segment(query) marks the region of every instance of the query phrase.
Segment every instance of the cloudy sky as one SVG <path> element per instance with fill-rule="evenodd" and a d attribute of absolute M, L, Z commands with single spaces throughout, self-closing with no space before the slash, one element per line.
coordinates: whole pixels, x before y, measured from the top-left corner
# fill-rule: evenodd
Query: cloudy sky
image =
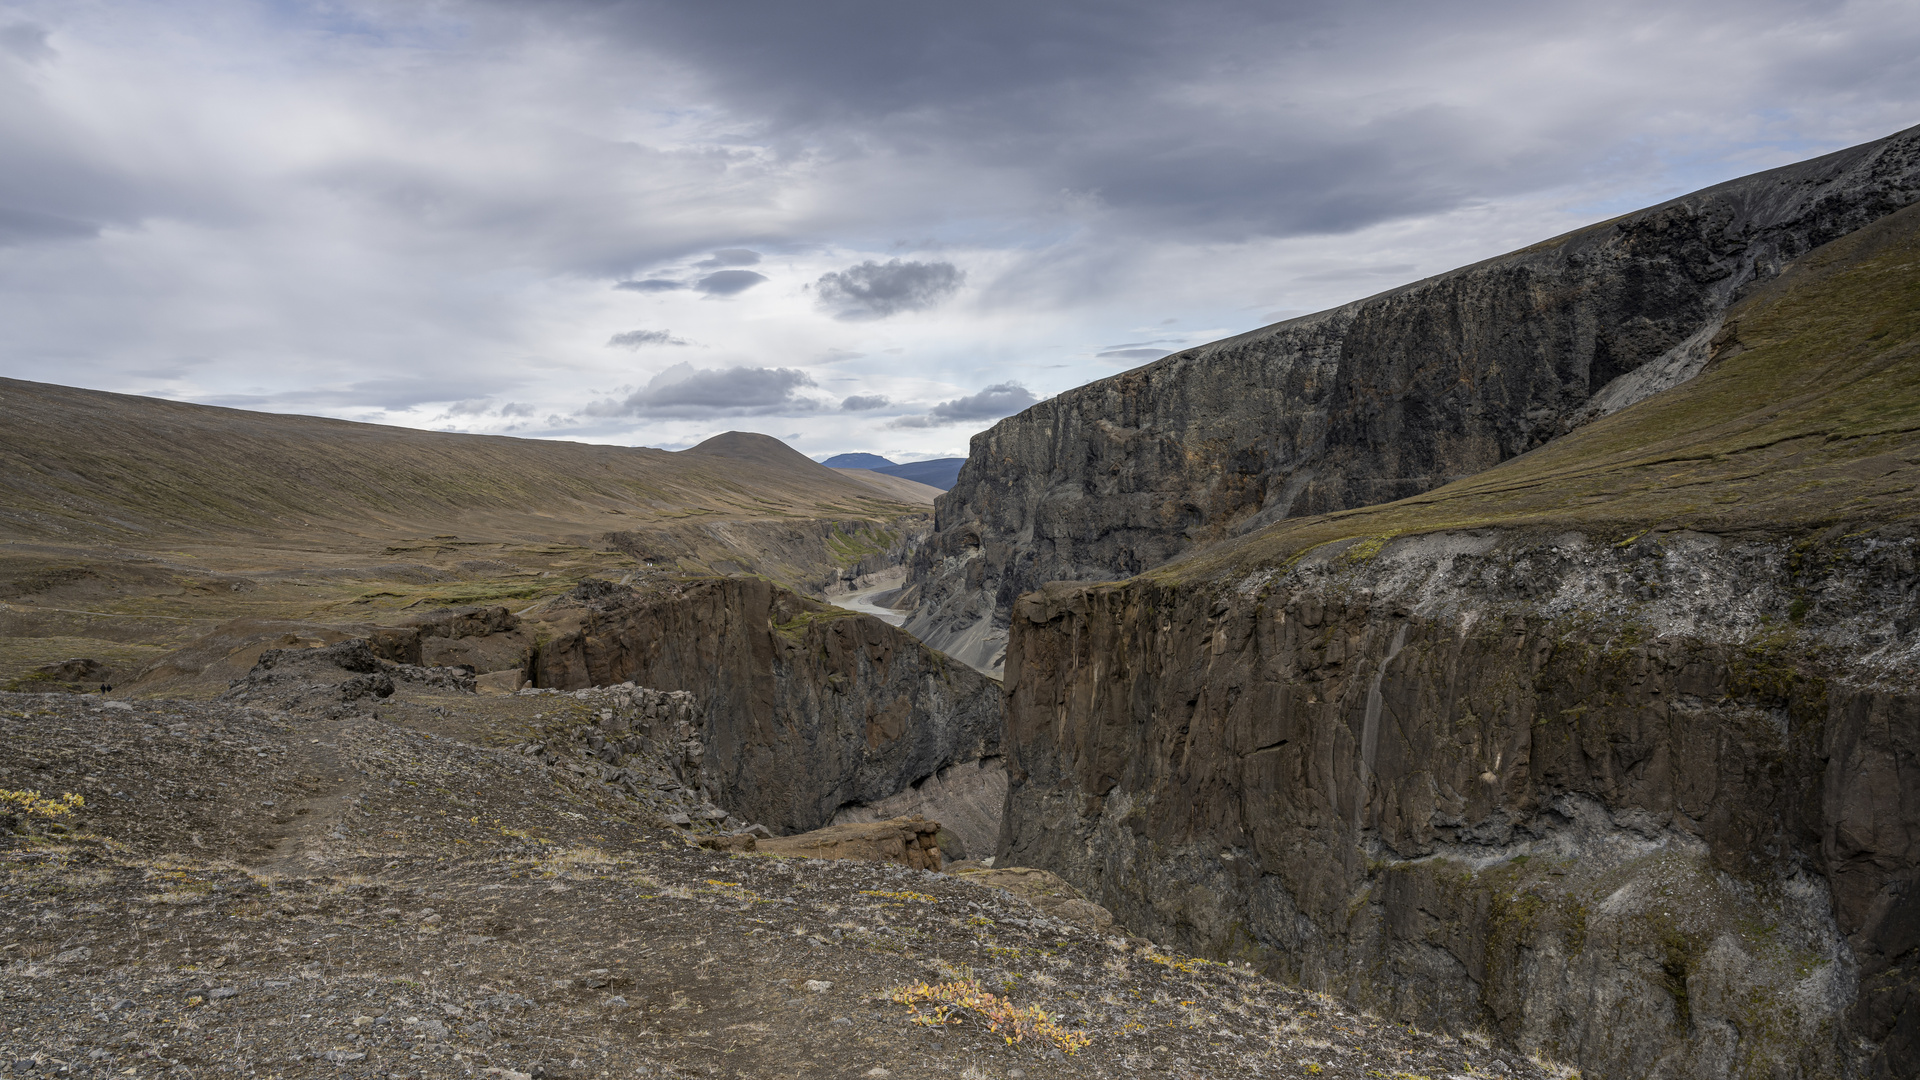
<path fill-rule="evenodd" d="M 1920 124 L 1920 6 L 1913 0 L 1824 3 L 1666 0 L 1596 4 L 1382 2 L 765 0 L 415 0 L 0 0 L 0 375 L 195 401 L 444 429 L 679 447 L 727 429 L 762 430 L 815 455 L 867 450 L 904 460 L 964 453 L 969 435 L 1036 400 L 1203 341 L 1356 298 L 1707 184 Z"/>

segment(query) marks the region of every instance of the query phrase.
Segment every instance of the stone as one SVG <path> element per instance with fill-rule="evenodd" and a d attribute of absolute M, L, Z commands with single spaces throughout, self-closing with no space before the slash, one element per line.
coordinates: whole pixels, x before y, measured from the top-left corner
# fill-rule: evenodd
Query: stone
<path fill-rule="evenodd" d="M 940 828 L 939 823 L 915 816 L 878 822 L 836 825 L 802 834 L 758 840 L 755 850 L 761 853 L 792 857 L 890 862 L 916 869 L 937 871 L 941 869 L 941 857 L 936 838 Z"/>
<path fill-rule="evenodd" d="M 805 989 L 813 993 L 823 993 L 832 989 L 833 985 L 832 981 L 820 980 L 806 980 L 804 984 Z"/>
<path fill-rule="evenodd" d="M 495 695 L 508 695 L 518 693 L 526 684 L 524 672 L 520 669 L 508 669 L 479 675 L 474 679 L 477 693 Z"/>
<path fill-rule="evenodd" d="M 1098 931 L 1108 930 L 1115 924 L 1112 914 L 1103 907 L 1087 900 L 1081 892 L 1056 874 L 1031 866 L 956 870 L 963 880 L 988 887 L 1002 889 L 1025 900 L 1045 915 Z"/>
<path fill-rule="evenodd" d="M 757 838 L 750 834 L 722 834 L 700 838 L 699 844 L 702 848 L 719 851 L 738 852 L 755 852 Z"/>

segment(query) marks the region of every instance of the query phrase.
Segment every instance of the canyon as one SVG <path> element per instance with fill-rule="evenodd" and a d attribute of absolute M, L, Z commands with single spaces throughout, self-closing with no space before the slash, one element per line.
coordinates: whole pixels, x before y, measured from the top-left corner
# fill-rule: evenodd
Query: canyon
<path fill-rule="evenodd" d="M 1292 983 L 1288 1006 L 1384 1068 L 1390 1020 L 1447 1034 L 1421 1043 L 1434 1061 L 1593 1077 L 1913 1077 L 1920 1052 L 1920 311 L 1920 128 L 1730 182 L 1367 299 L 1202 346 L 1049 399 L 977 436 L 950 490 L 809 461 L 772 437 L 732 431 L 679 453 L 382 428 L 0 381 L 0 690 L 24 741 L 121 721 L 113 754 L 152 756 L 154 736 L 235 739 L 225 768 L 296 754 L 309 801 L 341 826 L 301 847 L 340 872 L 388 874 L 416 847 L 515 843 L 514 874 L 621 890 L 634 851 L 740 847 L 647 862 L 688 904 L 725 905 L 739 936 L 769 933 L 741 882 L 796 903 L 784 864 L 747 857 L 747 839 L 924 814 L 946 861 L 991 859 L 1005 882 L 1049 871 L 1117 935 L 1073 937 L 1075 986 L 1176 971 L 1212 988 L 1151 1003 L 1168 1036 L 1146 1035 L 1119 1000 L 1079 1003 L 1116 1068 L 1218 1058 L 1221 1074 L 1317 1075 L 1347 1051 L 1236 1008 L 1231 995 Z M 896 978 L 924 941 L 1041 988 L 1052 922 L 974 903 L 935 876 L 859 876 L 817 918 L 851 905 L 866 921 L 779 945 L 784 971 L 857 939 Z M 384 782 L 399 830 L 340 809 L 391 746 L 420 759 Z M 457 798 L 511 818 L 448 820 L 407 777 L 449 771 L 449 754 L 476 771 Z M 542 819 L 582 845 L 618 834 L 625 855 L 578 854 L 607 872 L 537 866 Z M 227 853 L 288 866 L 285 835 Z M 61 771 L 105 799 L 132 780 Z M 699 926 L 671 926 L 676 957 L 704 949 Z M 0 757 L 10 775 L 51 778 L 49 761 Z M 890 909 L 940 902 L 957 914 L 913 921 Z M 200 767 L 198 743 L 148 771 Z M 63 954 L 34 937 L 32 979 Z M 142 827 L 116 806 L 102 829 Z"/>

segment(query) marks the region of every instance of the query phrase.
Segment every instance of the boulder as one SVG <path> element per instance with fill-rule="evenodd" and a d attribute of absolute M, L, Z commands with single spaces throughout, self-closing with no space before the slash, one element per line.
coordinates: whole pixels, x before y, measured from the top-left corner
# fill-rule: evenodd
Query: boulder
<path fill-rule="evenodd" d="M 918 869 L 940 871 L 942 864 L 936 837 L 940 830 L 939 823 L 918 817 L 902 817 L 879 822 L 841 824 L 796 835 L 759 840 L 754 849 L 762 853 L 791 857 L 890 862 Z"/>
<path fill-rule="evenodd" d="M 527 684 L 523 671 L 516 668 L 491 672 L 477 676 L 475 680 L 475 688 L 479 694 L 498 695 L 508 695 L 516 693 Z"/>
<path fill-rule="evenodd" d="M 1003 868 L 971 868 L 960 871 L 959 876 L 972 883 L 1003 890 L 1026 901 L 1045 915 L 1099 931 L 1109 930 L 1115 924 L 1112 914 L 1105 908 L 1086 899 L 1084 895 L 1061 877 L 1046 870 L 1028 867 L 1007 867 Z"/>

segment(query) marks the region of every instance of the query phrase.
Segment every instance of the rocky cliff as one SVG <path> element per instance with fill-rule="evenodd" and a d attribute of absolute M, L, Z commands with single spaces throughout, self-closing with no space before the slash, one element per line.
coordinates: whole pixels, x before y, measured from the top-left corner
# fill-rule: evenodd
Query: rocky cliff
<path fill-rule="evenodd" d="M 839 809 L 893 797 L 957 764 L 997 756 L 1001 731 L 1000 686 L 876 618 L 822 604 L 757 578 L 741 577 L 687 580 L 642 591 L 594 581 L 529 618 L 539 639 L 532 669 L 537 686 L 564 689 L 628 682 L 669 690 L 692 691 L 704 712 L 699 734 L 713 802 L 779 832 L 806 831 L 827 825 Z"/>
<path fill-rule="evenodd" d="M 1279 523 L 1123 584 L 1052 584 L 1016 603 L 1007 667 L 1009 804 L 1000 857 L 1057 871 L 1134 929 L 1215 956 L 1231 956 L 1422 1025 L 1480 1030 L 1579 1065 L 1588 1077 L 1913 1076 L 1920 1065 L 1920 576 L 1920 206 L 1909 207 L 1809 253 L 1726 312 L 1701 375 L 1474 477 L 1390 504 Z"/>
<path fill-rule="evenodd" d="M 1719 185 L 1500 257 L 1331 310 L 1219 341 L 1059 395 L 976 436 L 958 481 L 938 505 L 935 532 L 912 566 L 912 585 L 919 607 L 907 627 L 923 639 L 984 670 L 998 670 L 1012 600 L 1048 580 L 1115 580 L 1158 565 L 1195 545 L 1248 532 L 1279 520 L 1396 500 L 1475 474 L 1700 372 L 1728 305 L 1794 258 L 1920 198 L 1920 127 L 1835 154 Z"/>

